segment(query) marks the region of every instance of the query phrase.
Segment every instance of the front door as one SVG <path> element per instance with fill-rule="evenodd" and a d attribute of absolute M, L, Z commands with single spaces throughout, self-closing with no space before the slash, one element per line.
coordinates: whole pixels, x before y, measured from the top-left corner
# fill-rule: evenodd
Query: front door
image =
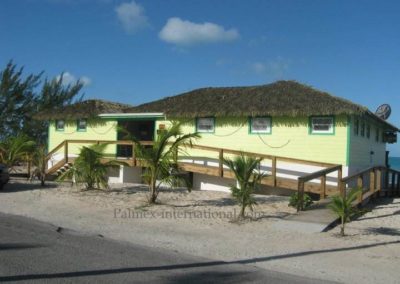
<path fill-rule="evenodd" d="M 118 127 L 126 131 L 118 131 L 118 140 L 130 140 L 128 133 L 135 138 L 140 141 L 154 141 L 155 124 L 155 120 L 123 120 L 118 122 Z M 117 145 L 117 157 L 132 157 L 132 146 L 128 145 Z"/>

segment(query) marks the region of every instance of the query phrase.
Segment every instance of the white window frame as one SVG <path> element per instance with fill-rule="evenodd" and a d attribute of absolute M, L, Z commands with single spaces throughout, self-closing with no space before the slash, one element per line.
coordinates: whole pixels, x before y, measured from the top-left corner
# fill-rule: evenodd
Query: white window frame
<path fill-rule="evenodd" d="M 335 118 L 332 116 L 314 116 L 310 118 L 310 133 L 313 134 L 322 134 L 331 135 L 335 134 Z M 329 128 L 329 130 L 315 130 L 314 127 L 317 124 L 313 121 L 317 119 L 330 119 L 331 121 Z"/>
<path fill-rule="evenodd" d="M 272 132 L 272 118 L 267 116 L 258 117 L 250 117 L 250 124 L 249 122 L 250 130 L 250 134 L 271 134 Z M 261 130 L 255 130 L 253 124 L 254 121 L 259 121 L 261 120 L 265 120 L 267 125 L 265 129 Z"/>
<path fill-rule="evenodd" d="M 87 130 L 87 119 L 78 119 L 77 122 L 77 131 L 82 132 L 88 131 Z M 80 123 L 84 121 L 85 123 L 85 128 L 80 128 Z"/>
<path fill-rule="evenodd" d="M 65 127 L 65 120 L 61 119 L 57 120 L 55 120 L 55 125 L 56 131 L 64 131 Z M 62 128 L 59 128 L 58 125 L 59 122 L 62 122 L 63 126 Z"/>
<path fill-rule="evenodd" d="M 215 131 L 215 118 L 213 117 L 201 117 L 196 119 L 196 132 L 201 133 L 214 133 Z M 212 123 L 212 128 L 208 129 L 201 129 L 201 127 L 198 127 L 202 125 L 202 121 L 204 125 L 205 121 L 208 124 Z"/>

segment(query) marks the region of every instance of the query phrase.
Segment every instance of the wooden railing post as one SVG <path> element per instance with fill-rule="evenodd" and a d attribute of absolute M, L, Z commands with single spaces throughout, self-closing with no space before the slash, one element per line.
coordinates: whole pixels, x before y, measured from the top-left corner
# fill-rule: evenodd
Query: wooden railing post
<path fill-rule="evenodd" d="M 374 197 L 378 197 L 380 192 L 381 192 L 382 188 L 382 169 L 380 168 L 378 168 L 376 174 L 376 196 Z"/>
<path fill-rule="evenodd" d="M 320 199 L 325 199 L 326 197 L 326 180 L 327 182 L 326 174 L 324 174 L 321 178 L 321 186 Z"/>
<path fill-rule="evenodd" d="M 357 188 L 361 190 L 360 191 L 358 198 L 359 203 L 361 203 L 363 200 L 363 177 L 362 173 L 359 177 L 358 175 L 357 182 Z"/>
<path fill-rule="evenodd" d="M 391 172 L 391 196 L 394 196 L 394 192 L 395 188 L 396 177 L 395 172 Z"/>
<path fill-rule="evenodd" d="M 223 167 L 224 163 L 224 153 L 223 149 L 220 149 L 219 152 L 219 177 L 223 177 L 224 173 Z"/>
<path fill-rule="evenodd" d="M 400 196 L 400 173 L 398 173 L 397 176 L 397 188 L 396 186 L 397 192 L 397 196 Z"/>
<path fill-rule="evenodd" d="M 67 139 L 65 142 L 64 148 L 65 146 L 64 151 L 65 164 L 66 163 L 68 163 L 68 144 L 69 146 L 68 141 Z"/>
<path fill-rule="evenodd" d="M 304 196 L 304 180 L 303 182 L 300 178 L 298 181 L 298 199 L 297 210 L 298 212 L 303 210 Z"/>
<path fill-rule="evenodd" d="M 135 168 L 137 165 L 136 157 L 135 152 L 135 144 L 136 143 L 132 142 L 132 163 Z"/>
<path fill-rule="evenodd" d="M 337 182 L 338 190 L 341 196 L 343 197 L 345 194 L 345 190 L 346 184 L 344 183 L 342 183 L 343 174 L 343 170 L 341 166 L 338 170 L 338 178 Z"/>
<path fill-rule="evenodd" d="M 370 174 L 370 192 L 371 194 L 375 192 L 375 178 L 376 174 L 375 169 L 371 169 Z M 372 195 L 371 196 L 372 198 Z"/>
<path fill-rule="evenodd" d="M 271 170 L 273 181 L 273 187 L 276 187 L 277 185 L 277 159 L 278 158 L 274 157 L 272 159 L 272 170 Z M 304 184 L 303 182 L 303 186 L 304 187 Z M 305 189 L 303 188 L 303 190 Z"/>

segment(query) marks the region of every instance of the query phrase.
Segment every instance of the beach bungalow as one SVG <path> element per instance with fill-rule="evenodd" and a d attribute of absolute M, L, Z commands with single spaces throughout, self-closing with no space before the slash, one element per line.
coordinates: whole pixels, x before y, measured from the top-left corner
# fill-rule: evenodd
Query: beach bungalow
<path fill-rule="evenodd" d="M 37 118 L 50 120 L 49 132 L 50 170 L 56 170 L 66 162 L 63 157 L 75 158 L 80 147 L 88 143 L 112 142 L 107 149 L 107 154 L 113 157 L 133 158 L 132 144 L 124 140 L 124 135 L 118 128 L 123 127 L 138 139 L 150 144 L 156 137 L 158 132 L 169 127 L 172 122 L 180 122 L 185 133 L 198 132 L 202 137 L 196 141 L 196 147 L 187 150 L 180 160 L 185 170 L 192 173 L 195 187 L 203 189 L 227 189 L 229 175 L 224 175 L 224 168 L 220 158 L 233 155 L 240 151 L 253 153 L 265 158 L 261 168 L 273 176 L 272 187 L 283 187 L 304 174 L 315 172 L 333 165 L 342 165 L 342 172 L 328 174 L 326 183 L 331 186 L 337 185 L 337 177 L 346 176 L 372 166 L 385 166 L 387 162 L 386 143 L 396 143 L 398 128 L 379 117 L 365 107 L 294 81 L 280 81 L 261 86 L 204 88 L 132 107 L 120 104 L 95 100 L 85 101 L 51 113 L 39 114 Z M 132 167 L 121 167 L 120 171 L 111 175 L 110 180 L 118 182 L 137 181 L 140 174 L 132 162 Z M 60 145 L 69 139 L 70 143 L 66 150 Z"/>

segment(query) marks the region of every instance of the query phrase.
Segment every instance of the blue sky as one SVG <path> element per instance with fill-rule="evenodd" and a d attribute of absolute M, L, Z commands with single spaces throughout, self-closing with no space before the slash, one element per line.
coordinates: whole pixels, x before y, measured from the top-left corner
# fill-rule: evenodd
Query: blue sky
<path fill-rule="evenodd" d="M 382 103 L 391 103 L 393 111 L 390 121 L 400 127 L 400 18 L 400 1 L 318 1 L 223 0 L 218 1 L 198 0 L 167 0 L 154 1 L 148 0 L 126 1 L 98 0 L 1 0 L 0 5 L 0 66 L 4 66 L 12 58 L 16 64 L 25 66 L 27 72 L 38 72 L 45 70 L 48 77 L 54 77 L 63 72 L 70 81 L 80 78 L 86 83 L 85 90 L 86 98 L 100 98 L 134 104 L 138 104 L 204 86 L 227 86 L 265 84 L 281 79 L 293 79 L 364 105 L 373 110 Z M 391 145 L 390 149 L 394 155 L 400 156 L 400 147 Z"/>

